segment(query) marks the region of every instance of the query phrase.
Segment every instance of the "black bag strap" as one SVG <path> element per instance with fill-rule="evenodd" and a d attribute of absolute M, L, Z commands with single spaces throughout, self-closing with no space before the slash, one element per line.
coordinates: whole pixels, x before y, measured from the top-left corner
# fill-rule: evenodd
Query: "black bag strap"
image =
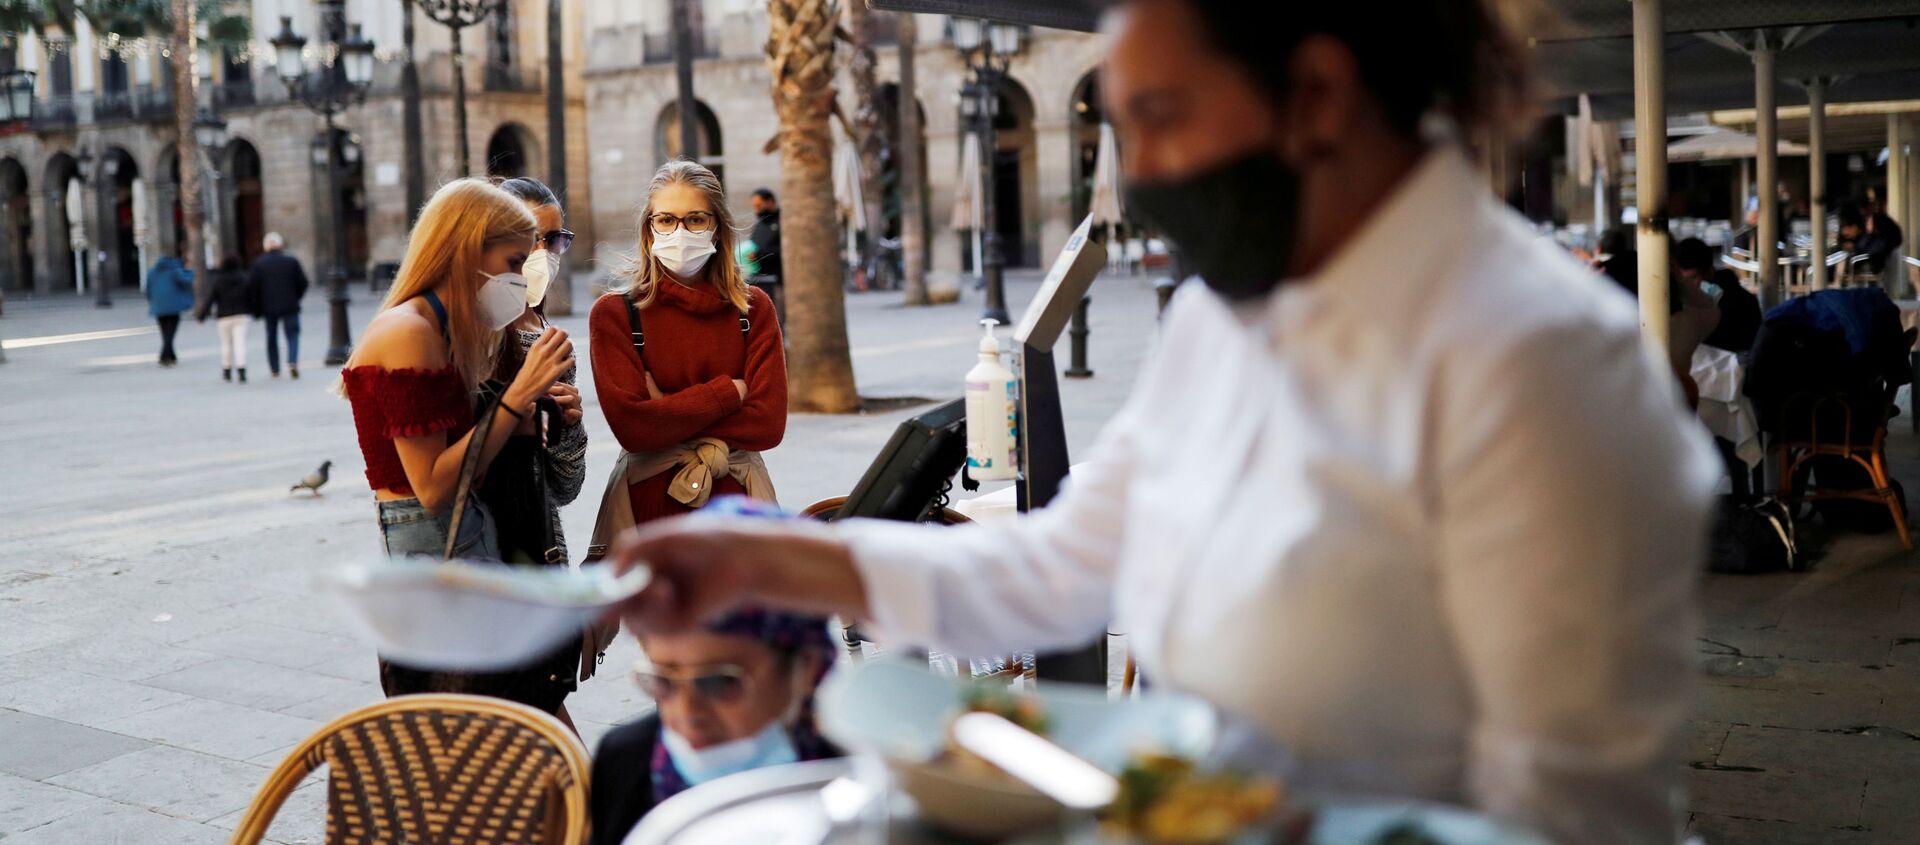
<path fill-rule="evenodd" d="M 644 352 L 645 340 L 640 309 L 629 296 L 626 300 L 631 343 L 644 364 Z M 743 314 L 738 317 L 743 343 L 747 342 L 751 328 L 751 323 L 747 315 Z"/>
<path fill-rule="evenodd" d="M 498 398 L 491 398 L 483 403 L 483 409 L 477 417 L 462 458 L 453 506 L 454 510 L 448 529 L 442 560 L 452 560 L 464 514 L 472 492 L 472 487 L 485 441 L 489 435 L 498 402 Z"/>

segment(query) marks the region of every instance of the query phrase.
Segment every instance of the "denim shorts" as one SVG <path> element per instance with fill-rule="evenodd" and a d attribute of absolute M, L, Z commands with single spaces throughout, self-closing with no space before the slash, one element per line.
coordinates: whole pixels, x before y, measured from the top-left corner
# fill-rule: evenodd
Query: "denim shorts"
<path fill-rule="evenodd" d="M 451 515 L 435 515 L 426 510 L 415 497 L 377 502 L 384 548 L 389 556 L 426 555 L 438 560 L 443 556 Z M 476 499 L 470 499 L 460 527 L 460 536 L 455 544 L 454 557 L 466 559 L 499 560 L 495 529 L 489 511 Z"/>

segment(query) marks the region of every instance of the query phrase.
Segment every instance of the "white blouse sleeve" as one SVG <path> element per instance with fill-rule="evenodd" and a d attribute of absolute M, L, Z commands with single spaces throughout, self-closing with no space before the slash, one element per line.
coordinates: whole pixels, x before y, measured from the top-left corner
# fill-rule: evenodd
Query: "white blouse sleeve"
<path fill-rule="evenodd" d="M 842 524 L 865 584 L 876 638 L 891 645 L 929 648 L 963 657 L 989 656 L 1021 649 L 1049 650 L 1083 645 L 1102 635 L 1111 616 L 1114 564 L 1118 558 L 1128 482 L 1128 415 L 1124 410 L 1106 428 L 1087 461 L 1076 465 L 1061 494 L 1047 507 L 1009 522 L 940 527 L 862 520 Z"/>
<path fill-rule="evenodd" d="M 1691 706 L 1697 586 L 1708 501 L 1719 472 L 1703 433 L 1687 415 L 1671 377 L 1656 368 L 1631 330 L 1567 324 L 1472 353 L 1485 357 L 1458 364 L 1443 393 L 1433 486 L 1441 535 L 1436 561 L 1440 595 L 1477 710 L 1468 738 L 1466 784 L 1471 804 L 1544 830 L 1558 843 L 1672 843 L 1677 839 L 1678 731 Z"/>

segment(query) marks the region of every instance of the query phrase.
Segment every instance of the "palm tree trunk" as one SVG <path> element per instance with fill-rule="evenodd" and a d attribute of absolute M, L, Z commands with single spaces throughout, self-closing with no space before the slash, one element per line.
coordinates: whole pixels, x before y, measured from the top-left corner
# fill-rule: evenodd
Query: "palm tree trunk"
<path fill-rule="evenodd" d="M 917 25 L 914 13 L 901 13 L 896 16 L 899 47 L 899 95 L 897 99 L 899 139 L 896 153 L 901 191 L 901 247 L 906 305 L 930 305 L 924 261 L 926 238 L 925 196 L 921 152 L 922 131 L 916 93 L 915 48 L 917 41 Z"/>
<path fill-rule="evenodd" d="M 780 122 L 778 138 L 782 170 L 784 276 L 790 338 L 788 354 L 791 410 L 807 412 L 848 413 L 860 408 L 849 352 L 831 170 L 833 145 L 829 121 L 834 103 L 832 56 L 837 10 L 835 0 L 769 0 L 768 62 L 773 82 L 773 99 Z"/>
<path fill-rule="evenodd" d="M 888 270 L 874 261 L 884 229 L 883 156 L 886 140 L 879 107 L 875 68 L 877 63 L 873 47 L 868 6 L 865 0 L 857 0 L 847 5 L 847 28 L 851 31 L 853 55 L 849 67 L 855 95 L 855 111 L 852 123 L 861 173 L 866 235 L 862 251 L 863 265 L 873 269 L 878 277 L 866 280 L 871 287 L 884 289 L 890 286 Z"/>
<path fill-rule="evenodd" d="M 210 289 L 204 249 L 201 242 L 204 216 L 200 193 L 200 153 L 194 127 L 196 99 L 195 92 L 195 10 L 193 0 L 170 0 L 173 52 L 170 64 L 174 94 L 174 120 L 176 132 L 176 153 L 180 176 L 180 197 L 185 231 L 180 233 L 180 246 L 194 275 L 197 300 L 205 297 Z"/>
<path fill-rule="evenodd" d="M 426 176 L 422 120 L 422 93 L 414 49 L 414 0 L 401 0 L 402 14 L 403 63 L 401 73 L 405 178 L 405 195 L 407 207 L 407 223 L 410 230 L 426 200 L 425 182 Z"/>

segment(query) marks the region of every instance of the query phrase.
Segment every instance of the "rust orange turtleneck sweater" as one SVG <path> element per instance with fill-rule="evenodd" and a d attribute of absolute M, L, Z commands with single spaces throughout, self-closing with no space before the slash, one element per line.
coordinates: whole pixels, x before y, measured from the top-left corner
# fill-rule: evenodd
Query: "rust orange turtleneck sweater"
<path fill-rule="evenodd" d="M 778 445 L 784 437 L 787 409 L 787 383 L 782 336 L 770 297 L 758 289 L 750 289 L 749 331 L 743 340 L 737 311 L 708 284 L 693 287 L 663 279 L 653 302 L 641 314 L 646 339 L 644 364 L 632 344 L 624 296 L 612 293 L 601 296 L 591 310 L 588 345 L 600 406 L 615 437 L 627 452 L 653 452 L 697 438 L 714 437 L 741 451 L 765 451 Z M 667 495 L 672 473 L 663 473 L 629 488 L 637 524 L 690 510 Z M 714 496 L 745 492 L 730 476 L 715 483 Z M 650 400 L 645 385 L 645 375 L 650 372 L 663 397 Z M 742 378 L 748 386 L 744 402 L 730 382 Z"/>

